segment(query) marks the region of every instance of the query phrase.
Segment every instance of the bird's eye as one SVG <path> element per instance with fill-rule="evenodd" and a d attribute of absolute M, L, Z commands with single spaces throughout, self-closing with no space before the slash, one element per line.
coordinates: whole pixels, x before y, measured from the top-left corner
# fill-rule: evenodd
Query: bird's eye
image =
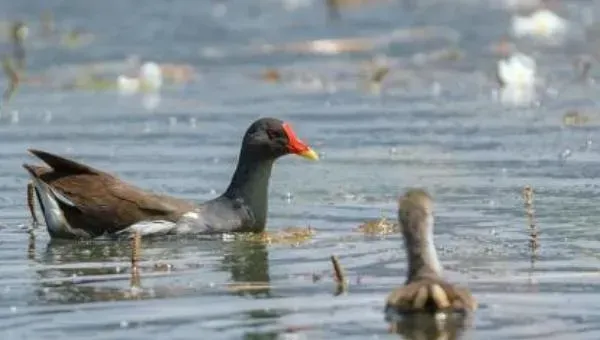
<path fill-rule="evenodd" d="M 280 132 L 275 130 L 269 129 L 267 130 L 267 134 L 271 140 L 280 138 L 282 137 Z"/>

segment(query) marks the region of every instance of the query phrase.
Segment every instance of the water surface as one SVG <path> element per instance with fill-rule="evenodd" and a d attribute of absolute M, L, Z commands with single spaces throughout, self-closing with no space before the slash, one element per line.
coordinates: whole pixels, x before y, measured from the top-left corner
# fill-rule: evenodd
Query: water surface
<path fill-rule="evenodd" d="M 386 295 L 403 281 L 405 258 L 400 235 L 366 236 L 354 230 L 365 220 L 395 216 L 395 200 L 400 192 L 415 185 L 427 188 L 436 199 L 436 242 L 449 280 L 469 286 L 480 303 L 467 339 L 597 339 L 600 335 L 598 260 L 599 237 L 596 199 L 599 195 L 600 154 L 594 140 L 598 132 L 598 85 L 574 82 L 573 59 L 588 50 L 583 35 L 575 34 L 562 48 L 522 42 L 523 49 L 535 54 L 544 84 L 539 105 L 507 109 L 493 99 L 495 58 L 487 46 L 507 34 L 511 15 L 496 4 L 483 1 L 389 1 L 342 12 L 341 22 L 329 22 L 322 2 L 306 0 L 140 2 L 128 0 L 42 2 L 1 0 L 0 11 L 6 20 L 24 19 L 36 29 L 41 11 L 51 9 L 61 30 L 77 27 L 95 35 L 92 44 L 70 49 L 31 34 L 28 63 L 30 71 L 68 77 L 68 70 L 93 62 L 123 61 L 134 53 L 143 59 L 192 64 L 198 73 L 190 84 L 166 86 L 157 107 L 146 109 L 142 96 L 123 97 L 114 92 L 69 91 L 47 86 L 23 85 L 0 117 L 0 329 L 3 339 L 146 339 L 150 337 L 176 339 L 368 339 L 391 338 L 382 313 Z M 25 204 L 26 175 L 20 163 L 34 161 L 24 151 L 31 146 L 70 156 L 155 191 L 199 201 L 212 198 L 227 186 L 236 162 L 242 134 L 251 121 L 262 116 L 274 116 L 290 122 L 298 134 L 323 156 L 316 164 L 292 155 L 278 160 L 271 179 L 268 230 L 275 231 L 292 226 L 312 226 L 318 232 L 310 241 L 296 245 L 262 243 L 227 239 L 143 241 L 141 291 L 133 295 L 129 286 L 129 244 L 125 242 L 51 242 L 42 227 L 29 234 L 30 219 Z M 330 55 L 261 51 L 257 46 L 329 38 L 382 37 L 423 26 L 438 27 L 437 33 L 423 39 L 388 39 L 370 51 Z M 360 88 L 361 68 L 371 57 L 384 55 L 391 61 L 392 71 L 379 94 L 367 93 Z M 541 231 L 539 253 L 533 262 L 528 245 L 528 232 L 521 191 L 525 185 L 533 186 L 536 220 Z M 350 281 L 348 293 L 336 297 L 329 256 L 338 254 Z M 418 55 L 443 48 L 460 48 L 464 59 L 420 64 Z M 598 13 L 592 1 L 565 1 L 562 13 L 579 25 L 582 9 Z M 562 116 L 569 109 L 583 109 L 592 121 L 581 128 L 563 126 Z M 269 67 L 291 75 L 283 84 L 263 82 L 259 75 Z M 231 288 L 258 282 L 262 287 Z"/>

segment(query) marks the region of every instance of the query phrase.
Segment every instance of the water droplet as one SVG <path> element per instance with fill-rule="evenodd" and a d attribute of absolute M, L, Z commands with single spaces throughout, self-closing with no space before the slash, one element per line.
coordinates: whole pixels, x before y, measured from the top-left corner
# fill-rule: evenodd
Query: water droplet
<path fill-rule="evenodd" d="M 123 321 L 120 322 L 120 327 L 123 328 L 127 328 L 129 325 L 128 321 L 123 320 Z"/>
<path fill-rule="evenodd" d="M 17 312 L 17 308 L 16 306 L 12 306 L 11 305 L 10 310 L 12 313 L 16 313 Z"/>
<path fill-rule="evenodd" d="M 172 127 L 176 125 L 177 125 L 177 118 L 175 117 L 169 117 L 169 125 Z"/>
<path fill-rule="evenodd" d="M 190 127 L 195 128 L 197 127 L 197 121 L 195 117 L 192 117 L 189 119 L 189 123 Z"/>

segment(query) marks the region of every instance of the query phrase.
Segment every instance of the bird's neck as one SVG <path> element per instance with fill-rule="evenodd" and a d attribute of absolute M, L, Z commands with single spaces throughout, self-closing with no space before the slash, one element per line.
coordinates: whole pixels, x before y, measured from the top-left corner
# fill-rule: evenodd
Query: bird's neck
<path fill-rule="evenodd" d="M 413 225 L 409 226 L 408 230 L 412 230 L 413 232 L 404 234 L 405 244 L 407 255 L 408 266 L 407 283 L 419 278 L 426 277 L 440 277 L 442 273 L 442 268 L 434 245 L 433 234 L 433 226 L 434 220 L 431 215 L 422 220 L 412 221 Z M 424 225 L 416 225 L 418 224 L 426 224 Z"/>
<path fill-rule="evenodd" d="M 252 228 L 256 231 L 262 231 L 266 224 L 268 205 L 268 189 L 271 172 L 274 160 L 256 159 L 249 155 L 242 153 L 238 162 L 238 164 L 229 186 L 223 195 L 230 199 L 241 199 L 250 211 L 254 221 Z"/>

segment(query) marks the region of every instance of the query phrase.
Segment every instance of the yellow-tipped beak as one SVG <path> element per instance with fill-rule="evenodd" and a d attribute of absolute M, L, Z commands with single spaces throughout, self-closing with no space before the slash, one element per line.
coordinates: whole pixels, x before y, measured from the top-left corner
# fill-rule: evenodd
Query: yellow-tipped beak
<path fill-rule="evenodd" d="M 316 161 L 319 160 L 319 156 L 318 155 L 313 149 L 309 148 L 307 150 L 299 153 L 297 154 L 300 156 L 307 159 Z"/>

